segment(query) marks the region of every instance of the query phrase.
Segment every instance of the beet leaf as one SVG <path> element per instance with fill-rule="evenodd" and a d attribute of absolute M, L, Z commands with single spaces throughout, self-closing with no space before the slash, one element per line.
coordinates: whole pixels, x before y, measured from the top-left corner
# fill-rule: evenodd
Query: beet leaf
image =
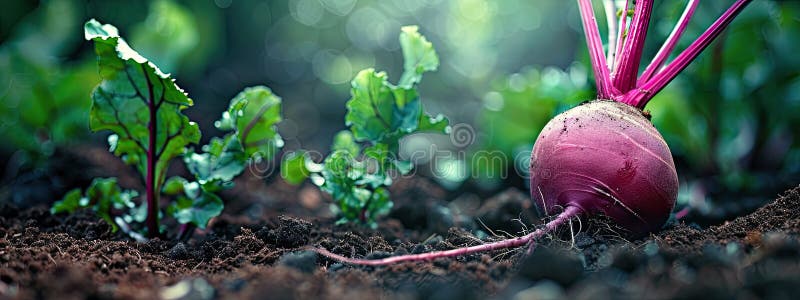
<path fill-rule="evenodd" d="M 232 100 L 228 110 L 216 124 L 219 129 L 226 130 L 234 130 L 245 151 L 247 157 L 252 157 L 268 159 L 273 157 L 277 150 L 283 146 L 283 140 L 276 130 L 275 125 L 281 121 L 280 109 L 281 98 L 272 93 L 268 87 L 262 86 L 257 86 L 245 89 Z"/>
<path fill-rule="evenodd" d="M 114 26 L 91 20 L 85 24 L 85 39 L 94 41 L 98 60 L 99 72 L 103 80 L 92 94 L 92 108 L 90 114 L 90 126 L 93 131 L 110 130 L 115 133 L 109 139 L 112 151 L 127 163 L 135 166 L 144 176 L 146 187 L 147 211 L 147 234 L 152 237 L 160 234 L 158 223 L 158 204 L 159 192 L 163 183 L 166 169 L 170 160 L 182 154 L 186 145 L 199 142 L 200 134 L 199 127 L 180 112 L 192 104 L 192 100 L 175 84 L 174 80 L 128 46 Z"/>
<path fill-rule="evenodd" d="M 221 138 L 215 137 L 206 145 L 202 147 L 203 153 L 197 153 L 189 149 L 184 155 L 184 161 L 189 171 L 196 179 L 191 181 L 178 177 L 171 178 L 164 189 L 163 193 L 175 197 L 175 202 L 169 206 L 167 212 L 180 223 L 205 228 L 209 220 L 221 213 L 223 206 L 222 200 L 214 193 L 233 186 L 233 179 L 242 173 L 251 162 L 263 159 L 271 159 L 284 142 L 276 130 L 275 124 L 281 120 L 280 113 L 281 99 L 273 94 L 269 88 L 262 86 L 257 86 L 246 89 L 233 98 L 228 110 L 224 112 L 221 119 L 215 123 L 220 130 L 232 131 Z"/>
<path fill-rule="evenodd" d="M 84 194 L 82 194 L 80 189 L 74 189 L 67 193 L 62 200 L 55 202 L 51 209 L 51 213 L 72 213 L 79 209 L 91 209 L 101 218 L 109 224 L 115 233 L 119 228 L 113 218 L 120 213 L 125 218 L 132 219 L 137 212 L 135 203 L 131 200 L 138 196 L 138 192 L 130 190 L 122 190 L 119 186 L 116 178 L 95 178 Z"/>

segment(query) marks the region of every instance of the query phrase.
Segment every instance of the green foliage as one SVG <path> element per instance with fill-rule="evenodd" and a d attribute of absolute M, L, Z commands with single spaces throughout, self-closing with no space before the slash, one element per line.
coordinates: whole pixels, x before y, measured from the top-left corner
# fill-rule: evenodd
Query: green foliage
<path fill-rule="evenodd" d="M 91 90 L 91 85 L 98 80 L 96 72 L 89 64 L 59 69 L 49 66 L 37 66 L 35 62 L 24 57 L 21 53 L 1 52 L 0 57 L 0 64 L 10 66 L 0 71 L 0 81 L 10 83 L 6 91 L 0 91 L 0 117 L 4 121 L 0 126 L 0 135 L 6 143 L 4 147 L 12 147 L 24 151 L 34 161 L 41 160 L 51 155 L 57 146 L 71 145 L 87 137 L 86 120 L 89 103 L 87 95 Z"/>
<path fill-rule="evenodd" d="M 206 145 L 202 147 L 203 153 L 194 153 L 194 151 L 187 151 L 183 158 L 187 168 L 189 171 L 201 185 L 212 191 L 216 191 L 228 184 L 245 169 L 248 160 L 241 144 L 235 135 L 230 134 L 222 138 L 215 137 Z"/>
<path fill-rule="evenodd" d="M 158 191 L 165 180 L 164 174 L 170 161 L 183 153 L 183 149 L 190 144 L 199 142 L 200 134 L 199 127 L 180 112 L 194 103 L 175 83 L 173 79 L 163 73 L 153 64 L 133 50 L 119 36 L 117 29 L 110 25 L 103 25 L 92 19 L 85 25 L 86 39 L 94 41 L 98 62 L 99 72 L 103 80 L 92 94 L 92 108 L 90 114 L 90 126 L 93 131 L 110 130 L 115 133 L 109 139 L 111 151 L 129 164 L 136 166 L 143 177 L 152 166 L 156 175 L 153 188 Z"/>
<path fill-rule="evenodd" d="M 400 42 L 404 58 L 404 67 L 405 71 L 399 82 L 399 85 L 406 88 L 410 88 L 419 83 L 423 73 L 437 70 L 439 63 L 438 57 L 431 43 L 423 36 L 419 34 L 417 26 L 406 26 L 401 29 L 403 32 L 400 37 Z"/>
<path fill-rule="evenodd" d="M 192 224 L 201 228 L 205 228 L 210 219 L 219 215 L 222 211 L 224 206 L 223 202 L 206 184 L 202 184 L 197 181 L 192 182 L 180 177 L 171 177 L 162 192 L 166 195 L 174 197 L 174 201 L 167 207 L 167 214 L 174 217 L 180 224 Z M 236 175 L 242 172 L 240 170 Z"/>
<path fill-rule="evenodd" d="M 374 227 L 376 218 L 389 212 L 392 206 L 387 188 L 392 184 L 391 172 L 406 174 L 412 170 L 412 162 L 399 160 L 398 155 L 400 139 L 413 133 L 424 132 L 449 133 L 448 120 L 440 115 L 432 117 L 423 112 L 422 104 L 416 88 L 424 72 L 436 70 L 440 62 L 431 44 L 418 32 L 415 26 L 402 28 L 400 40 L 405 62 L 404 69 L 399 85 L 394 85 L 388 81 L 386 73 L 368 69 L 360 71 L 351 82 L 351 98 L 347 103 L 345 122 L 349 129 L 338 133 L 332 143 L 331 152 L 321 164 L 314 163 L 304 151 L 285 156 L 282 165 L 282 175 L 287 182 L 298 184 L 308 177 L 325 192 L 331 195 L 336 203 L 331 207 L 341 216 L 339 223 L 355 221 Z"/>
<path fill-rule="evenodd" d="M 331 151 L 342 151 L 348 153 L 352 155 L 356 155 L 360 152 L 361 146 L 357 143 L 351 131 L 341 131 L 335 135 L 331 147 Z"/>
<path fill-rule="evenodd" d="M 232 100 L 228 111 L 224 113 L 222 119 L 216 122 L 216 126 L 223 130 L 235 130 L 238 138 L 241 142 L 248 157 L 254 156 L 267 158 L 271 158 L 279 148 L 283 146 L 283 140 L 275 129 L 275 124 L 281 121 L 280 110 L 281 99 L 272 93 L 270 89 L 264 86 L 258 86 L 245 89 Z"/>
<path fill-rule="evenodd" d="M 224 203 L 215 193 L 233 186 L 233 179 L 242 173 L 251 161 L 259 159 L 270 159 L 284 143 L 277 133 L 275 124 L 280 121 L 280 99 L 264 86 L 248 88 L 234 98 L 221 120 L 216 123 L 219 128 L 229 132 L 221 138 L 215 137 L 197 153 L 186 146 L 199 142 L 200 134 L 199 127 L 180 112 L 193 104 L 192 100 L 174 83 L 174 79 L 163 73 L 153 64 L 133 50 L 119 35 L 115 27 L 90 20 L 85 27 L 85 39 L 94 41 L 100 75 L 103 80 L 92 95 L 93 104 L 90 115 L 91 130 L 110 130 L 114 133 L 109 138 L 110 150 L 129 164 L 135 166 L 154 195 L 156 207 L 161 193 L 173 200 L 165 211 L 179 223 L 205 228 L 210 219 L 220 214 Z M 53 207 L 52 213 L 71 212 L 78 208 L 97 206 L 95 212 L 110 223 L 115 212 L 106 209 L 108 203 L 118 203 L 118 198 L 126 200 L 125 205 L 129 205 L 131 196 L 119 198 L 119 189 L 113 179 L 96 188 L 94 183 L 87 191 L 88 202 L 80 199 L 80 190 L 73 191 Z M 186 167 L 193 176 L 192 181 L 177 176 L 165 181 L 166 169 L 172 159 L 182 155 Z M 162 217 L 159 209 L 152 211 L 143 204 L 136 211 L 146 213 L 144 218 L 140 212 L 136 218 L 122 216 L 122 221 L 127 224 Z M 158 235 L 148 228 L 147 234 Z"/>
<path fill-rule="evenodd" d="M 415 86 L 421 79 L 424 72 L 436 70 L 438 66 L 438 58 L 432 46 L 422 35 L 418 34 L 415 26 L 402 27 L 400 38 L 405 64 L 400 86 L 395 86 L 388 82 L 387 75 L 383 72 L 376 72 L 372 68 L 360 71 L 351 82 L 351 98 L 346 104 L 348 112 L 345 117 L 345 121 L 356 141 L 388 145 L 391 151 L 396 153 L 399 139 L 411 133 L 427 131 L 446 133 L 448 121 L 442 116 L 431 117 L 424 113 L 421 102 Z"/>
<path fill-rule="evenodd" d="M 92 209 L 96 215 L 112 226 L 113 231 L 117 231 L 119 227 L 114 220 L 114 216 L 121 215 L 131 218 L 136 212 L 136 206 L 132 199 L 138 196 L 138 192 L 129 190 L 122 190 L 119 186 L 116 178 L 96 178 L 87 189 L 85 194 L 82 195 L 80 189 L 74 189 L 67 193 L 62 200 L 55 202 L 51 208 L 51 213 L 72 213 L 79 209 Z"/>
<path fill-rule="evenodd" d="M 304 151 L 297 151 L 285 155 L 281 162 L 281 175 L 284 180 L 291 184 L 296 185 L 300 184 L 308 178 L 311 173 L 309 166 L 313 161 L 308 157 Z"/>
<path fill-rule="evenodd" d="M 321 176 L 322 182 L 320 189 L 331 195 L 338 202 L 335 208 L 342 217 L 336 222 L 340 223 L 357 220 L 371 226 L 375 226 L 375 218 L 388 212 L 393 205 L 388 199 L 388 192 L 386 188 L 393 182 L 386 172 L 370 172 L 368 168 L 371 160 L 357 160 L 352 153 L 340 150 L 332 153 L 325 159 L 323 168 L 319 175 L 311 176 Z"/>
<path fill-rule="evenodd" d="M 242 173 L 251 162 L 263 159 L 271 159 L 277 151 L 283 145 L 283 141 L 277 131 L 275 124 L 281 120 L 280 113 L 281 99 L 273 94 L 269 88 L 261 86 L 247 88 L 232 99 L 228 111 L 224 112 L 222 118 L 215 123 L 220 130 L 233 131 L 220 138 L 212 138 L 208 145 L 202 146 L 203 154 L 188 150 L 184 155 L 184 161 L 191 174 L 195 177 L 195 181 L 188 181 L 182 178 L 173 179 L 169 186 L 165 186 L 164 193 L 176 197 L 175 202 L 168 207 L 167 213 L 183 224 L 190 223 L 204 229 L 208 221 L 221 213 L 223 206 L 221 199 L 214 193 L 233 186 L 233 179 Z"/>

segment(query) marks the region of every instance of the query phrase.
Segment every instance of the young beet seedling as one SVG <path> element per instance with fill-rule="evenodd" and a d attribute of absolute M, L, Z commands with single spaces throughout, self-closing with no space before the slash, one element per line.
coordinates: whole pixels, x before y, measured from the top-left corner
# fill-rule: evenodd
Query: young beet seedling
<path fill-rule="evenodd" d="M 404 175 L 412 170 L 412 162 L 400 160 L 398 156 L 400 139 L 408 135 L 420 132 L 449 133 L 448 120 L 440 115 L 432 117 L 423 112 L 422 104 L 416 88 L 424 73 L 438 69 L 439 61 L 432 44 L 417 32 L 417 26 L 402 27 L 400 42 L 404 58 L 404 71 L 398 84 L 394 85 L 388 81 L 386 73 L 368 69 L 360 71 L 352 81 L 351 98 L 347 103 L 346 125 L 350 128 L 337 134 L 331 148 L 331 152 L 320 165 L 315 163 L 307 153 L 302 151 L 286 156 L 281 167 L 282 175 L 287 182 L 298 184 L 308 178 L 322 190 L 331 195 L 336 203 L 330 207 L 341 216 L 337 223 L 354 222 L 374 227 L 376 218 L 389 212 L 392 206 L 387 188 L 392 184 L 391 170 Z"/>
<path fill-rule="evenodd" d="M 363 265 L 383 265 L 406 261 L 415 261 L 464 255 L 478 252 L 533 244 L 538 239 L 575 217 L 605 214 L 626 231 L 628 236 L 634 238 L 659 229 L 667 219 L 674 205 L 678 188 L 677 174 L 668 146 L 642 110 L 647 103 L 708 46 L 751 0 L 738 0 L 692 44 L 663 69 L 662 66 L 672 51 L 694 11 L 698 1 L 690 0 L 684 13 L 661 49 L 643 73 L 637 78 L 644 43 L 654 0 L 637 0 L 630 25 L 626 27 L 627 13 L 621 14 L 617 36 L 610 34 L 608 63 L 605 56 L 591 0 L 578 0 L 585 33 L 598 89 L 598 99 L 571 109 L 553 118 L 540 133 L 532 152 L 530 172 L 531 195 L 541 213 L 557 216 L 542 228 L 521 237 L 470 247 L 421 254 L 405 255 L 373 260 L 347 258 L 322 249 L 316 249 L 320 254 L 342 262 Z M 627 0 L 623 12 L 630 11 Z M 608 21 L 612 28 L 617 21 Z"/>
<path fill-rule="evenodd" d="M 264 86 L 247 88 L 232 100 L 229 109 L 216 124 L 218 128 L 230 132 L 221 138 L 212 138 L 209 144 L 202 147 L 203 153 L 198 154 L 186 146 L 199 142 L 201 133 L 197 125 L 180 112 L 194 103 L 176 84 L 171 77 L 132 49 L 120 36 L 114 26 L 91 20 L 85 24 L 85 38 L 94 42 L 100 75 L 103 80 L 93 91 L 89 125 L 93 131 L 110 130 L 114 133 L 109 138 L 110 150 L 127 164 L 134 165 L 143 177 L 145 184 L 145 202 L 138 206 L 131 200 L 140 195 L 135 191 L 122 191 L 115 178 L 95 179 L 83 197 L 80 189 L 72 190 L 50 208 L 52 213 L 72 212 L 80 208 L 89 208 L 111 225 L 114 231 L 119 228 L 138 240 L 162 235 L 160 200 L 162 194 L 173 200 L 165 211 L 181 225 L 177 238 L 187 238 L 195 227 L 205 228 L 210 219 L 220 214 L 224 203 L 215 193 L 233 185 L 233 178 L 239 175 L 252 160 L 271 158 L 283 143 L 274 126 L 280 119 L 280 99 Z M 169 161 L 181 155 L 187 168 L 194 178 L 190 180 L 179 177 L 165 178 Z"/>

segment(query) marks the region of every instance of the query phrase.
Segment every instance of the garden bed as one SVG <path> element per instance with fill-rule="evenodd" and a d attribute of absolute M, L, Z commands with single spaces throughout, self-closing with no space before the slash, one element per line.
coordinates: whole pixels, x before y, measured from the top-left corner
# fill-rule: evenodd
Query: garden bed
<path fill-rule="evenodd" d="M 237 299 L 241 298 L 300 299 L 524 299 L 639 298 L 800 299 L 799 187 L 775 194 L 798 182 L 798 140 L 794 136 L 793 102 L 798 68 L 790 47 L 798 30 L 787 21 L 797 9 L 781 2 L 736 0 L 718 18 L 719 4 L 699 7 L 699 1 L 664 6 L 653 1 L 604 1 L 605 39 L 601 34 L 592 0 L 578 0 L 577 6 L 589 56 L 574 44 L 575 20 L 533 18 L 518 4 L 461 3 L 446 9 L 373 4 L 301 2 L 241 9 L 218 1 L 208 7 L 156 0 L 145 18 L 140 6 L 80 4 L 72 1 L 45 1 L 39 9 L 9 7 L 24 20 L 0 28 L 0 90 L 0 134 L 5 142 L 0 154 L 0 299 Z M 534 10 L 549 18 L 569 8 L 537 4 Z M 709 46 L 709 58 L 699 59 L 677 83 L 666 86 Z M 399 27 L 398 45 L 385 39 L 389 29 L 411 22 L 421 24 Z M 385 28 L 381 38 L 355 29 L 359 26 Z M 450 39 L 453 33 L 475 33 L 482 33 L 465 41 Z M 444 68 L 422 87 L 423 74 L 439 70 L 441 57 Z M 667 38 L 657 54 L 646 41 Z M 433 16 L 455 26 L 438 26 L 425 20 Z M 669 37 L 646 35 L 672 26 Z M 478 56 L 484 63 L 456 69 Z M 736 28 L 724 29 L 744 10 Z M 402 68 L 389 55 L 402 52 Z M 440 57 L 432 42 L 446 46 Z M 223 112 L 224 100 L 238 90 Z M 81 37 L 93 43 L 93 56 Z M 555 60 L 544 52 L 567 55 Z M 84 35 L 75 34 L 83 20 Z"/>
<path fill-rule="evenodd" d="M 68 299 L 98 298 L 175 299 L 264 298 L 366 298 L 389 297 L 472 298 L 526 296 L 560 296 L 570 298 L 620 297 L 646 298 L 700 297 L 733 298 L 742 297 L 789 298 L 798 292 L 794 287 L 800 284 L 800 245 L 796 235 L 800 230 L 800 187 L 792 189 L 753 213 L 706 229 L 675 222 L 657 234 L 632 242 L 621 239 L 601 220 L 592 220 L 587 224 L 573 224 L 574 239 L 568 227 L 542 241 L 529 256 L 523 248 L 419 263 L 402 263 L 386 267 L 349 267 L 304 251 L 307 246 L 320 246 L 345 256 L 378 258 L 395 253 L 422 252 L 483 243 L 543 222 L 531 217 L 529 197 L 516 189 L 508 190 L 459 212 L 443 217 L 435 212 L 468 200 L 457 198 L 449 203 L 435 199 L 446 194 L 435 185 L 421 178 L 402 179 L 393 189 L 398 207 L 375 231 L 350 225 L 335 226 L 331 217 L 310 217 L 326 209 L 326 200 L 312 190 L 292 187 L 278 179 L 256 191 L 271 193 L 262 201 L 231 202 L 226 213 L 214 220 L 209 229 L 184 243 L 156 239 L 141 244 L 111 232 L 109 225 L 88 214 L 52 216 L 44 206 L 20 210 L 6 204 L 0 212 L 0 295 L 23 298 Z M 254 197 L 243 192 L 237 197 Z"/>

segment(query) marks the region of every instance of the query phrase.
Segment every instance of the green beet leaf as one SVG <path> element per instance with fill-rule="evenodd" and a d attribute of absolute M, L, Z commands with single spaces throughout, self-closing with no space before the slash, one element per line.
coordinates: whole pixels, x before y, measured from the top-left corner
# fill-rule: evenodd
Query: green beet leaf
<path fill-rule="evenodd" d="M 325 159 L 324 167 L 320 172 L 322 180 L 315 182 L 325 192 L 330 194 L 336 203 L 335 210 L 342 218 L 337 222 L 357 221 L 374 228 L 376 218 L 387 213 L 391 205 L 388 194 L 384 187 L 391 185 L 392 179 L 383 170 L 375 168 L 370 162 L 375 162 L 374 156 L 385 155 L 385 146 L 379 150 L 373 149 L 374 154 L 365 151 L 365 155 L 370 159 L 361 161 L 354 158 L 352 154 L 343 150 L 334 151 Z"/>
<path fill-rule="evenodd" d="M 399 82 L 400 87 L 410 88 L 421 81 L 422 74 L 429 71 L 435 71 L 439 65 L 439 59 L 432 44 L 425 37 L 418 33 L 418 26 L 406 26 L 401 29 L 400 42 L 404 58 L 404 72 Z"/>
<path fill-rule="evenodd" d="M 222 212 L 224 205 L 222 200 L 215 194 L 204 189 L 201 185 L 196 182 L 192 182 L 184 181 L 184 195 L 178 195 L 176 199 L 167 209 L 167 213 L 175 218 L 180 224 L 192 224 L 200 228 L 205 229 L 210 219 L 214 218 Z"/>
<path fill-rule="evenodd" d="M 374 191 L 371 195 L 371 200 L 366 206 L 366 214 L 365 218 L 369 220 L 373 220 L 382 215 L 388 214 L 393 206 L 393 204 L 390 199 L 390 194 L 386 188 L 381 187 L 374 190 Z M 374 222 L 370 225 L 374 228 L 376 227 Z"/>
<path fill-rule="evenodd" d="M 122 190 L 119 186 L 116 178 L 96 178 L 91 184 L 83 196 L 80 189 L 74 189 L 68 192 L 62 200 L 56 202 L 51 208 L 51 213 L 55 214 L 60 213 L 72 213 L 79 209 L 92 209 L 96 215 L 104 220 L 111 226 L 113 231 L 118 230 L 118 226 L 114 221 L 115 210 L 120 212 L 116 214 L 126 215 L 132 212 L 136 206 L 132 200 L 139 194 L 135 191 Z"/>
<path fill-rule="evenodd" d="M 81 205 L 82 197 L 82 192 L 80 188 L 76 188 L 71 190 L 64 196 L 62 200 L 56 201 L 53 205 L 50 210 L 52 214 L 63 213 L 72 213 L 78 209 L 84 207 L 84 205 Z"/>
<path fill-rule="evenodd" d="M 441 114 L 437 114 L 434 118 L 426 114 L 420 116 L 418 131 L 423 132 L 432 132 L 446 134 L 450 134 L 449 120 Z"/>
<path fill-rule="evenodd" d="M 154 188 L 159 191 L 169 160 L 183 153 L 185 145 L 199 142 L 200 134 L 199 127 L 180 112 L 192 104 L 192 100 L 175 84 L 174 80 L 128 46 L 114 26 L 91 20 L 85 24 L 85 39 L 94 41 L 100 74 L 103 80 L 92 94 L 92 106 L 90 114 L 90 125 L 93 131 L 108 129 L 116 134 L 109 138 L 113 152 L 129 164 L 134 164 L 142 174 L 146 174 L 149 168 L 154 168 Z"/>
<path fill-rule="evenodd" d="M 247 88 L 232 99 L 228 109 L 215 125 L 223 130 L 235 131 L 221 138 L 213 138 L 208 145 L 202 146 L 203 153 L 195 153 L 189 150 L 184 156 L 184 162 L 197 181 L 207 192 L 215 192 L 225 188 L 231 187 L 233 178 L 241 174 L 251 159 L 270 159 L 284 143 L 277 132 L 275 124 L 281 120 L 280 113 L 281 99 L 272 93 L 269 88 L 262 86 Z"/>
<path fill-rule="evenodd" d="M 182 194 L 185 192 L 184 187 L 188 182 L 184 177 L 175 176 L 167 179 L 162 188 L 162 193 L 169 196 L 174 196 Z"/>
<path fill-rule="evenodd" d="M 346 125 L 349 126 L 356 140 L 361 141 L 369 141 L 380 142 L 395 132 L 398 128 L 393 128 L 393 110 L 397 105 L 391 88 L 387 81 L 385 72 L 377 72 L 373 69 L 366 69 L 358 73 L 351 83 L 352 87 L 351 92 L 352 97 L 346 104 L 348 111 L 345 117 Z"/>
<path fill-rule="evenodd" d="M 184 162 L 187 168 L 195 177 L 198 183 L 205 186 L 207 190 L 214 192 L 218 191 L 230 184 L 235 177 L 242 173 L 246 166 L 248 160 L 243 148 L 235 134 L 229 134 L 222 138 L 213 137 L 208 145 L 203 146 L 203 153 L 195 153 L 191 150 L 184 155 Z"/>
<path fill-rule="evenodd" d="M 351 98 L 347 103 L 346 125 L 350 128 L 357 141 L 389 144 L 391 148 L 395 148 L 399 139 L 408 134 L 416 132 L 434 132 L 447 133 L 449 121 L 441 115 L 432 117 L 425 114 L 416 87 L 425 72 L 437 70 L 439 63 L 439 59 L 431 43 L 423 36 L 418 33 L 416 26 L 403 27 L 400 41 L 404 57 L 404 72 L 397 86 L 390 83 L 384 72 L 377 72 L 373 69 L 365 69 L 358 73 L 351 83 Z"/>
<path fill-rule="evenodd" d="M 360 151 L 361 146 L 357 143 L 351 131 L 346 130 L 342 130 L 335 135 L 331 147 L 331 151 L 344 151 L 354 156 L 358 155 Z"/>
<path fill-rule="evenodd" d="M 383 143 L 395 146 L 401 137 L 412 133 L 426 131 L 447 132 L 448 120 L 441 116 L 433 118 L 423 113 L 421 102 L 416 90 L 392 86 L 388 81 L 385 72 L 376 72 L 372 69 L 366 69 L 358 73 L 352 82 L 351 99 L 346 103 L 348 111 L 345 117 L 346 123 L 350 128 L 356 141 L 362 142 Z"/>
<path fill-rule="evenodd" d="M 224 130 L 234 130 L 245 152 L 247 157 L 254 157 L 258 159 L 269 159 L 273 157 L 279 148 L 283 147 L 283 140 L 277 132 L 275 125 L 281 121 L 280 111 L 281 107 L 281 98 L 272 93 L 268 87 L 261 86 L 247 88 L 232 99 L 228 110 L 223 115 L 222 119 L 215 123 L 217 127 Z"/>
<path fill-rule="evenodd" d="M 294 185 L 298 185 L 311 175 L 311 171 L 306 166 L 307 157 L 305 152 L 301 151 L 297 151 L 286 155 L 281 162 L 281 176 L 287 182 Z"/>

